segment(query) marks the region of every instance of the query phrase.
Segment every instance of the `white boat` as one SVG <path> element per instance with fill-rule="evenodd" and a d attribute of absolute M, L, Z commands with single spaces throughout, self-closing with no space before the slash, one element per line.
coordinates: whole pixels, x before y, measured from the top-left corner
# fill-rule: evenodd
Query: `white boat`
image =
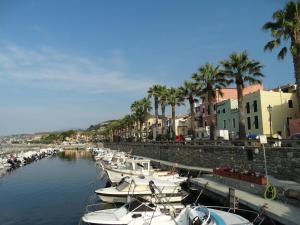
<path fill-rule="evenodd" d="M 180 183 L 184 182 L 187 178 L 185 177 L 181 177 L 176 173 L 168 171 L 158 171 L 153 169 L 150 164 L 150 160 L 146 159 L 127 159 L 125 163 L 118 166 L 111 166 L 103 165 L 102 167 L 107 173 L 110 180 L 112 184 L 115 184 L 119 182 L 122 178 L 127 176 L 132 177 L 149 176 L 153 176 L 153 177 L 165 180 L 174 181 L 172 182 Z"/>
<path fill-rule="evenodd" d="M 155 224 L 164 225 L 253 225 L 250 221 L 236 214 L 219 210 L 207 208 L 203 206 L 198 206 L 176 207 L 161 205 L 155 205 L 151 203 L 143 203 L 136 200 L 125 205 L 118 209 L 109 209 L 92 212 L 86 214 L 82 217 L 82 221 L 90 225 L 141 225 L 145 224 L 150 225 L 150 224 L 157 225 Z"/>
<path fill-rule="evenodd" d="M 103 202 L 114 203 L 124 203 L 128 202 L 128 196 L 133 197 L 140 197 L 148 201 L 154 200 L 157 202 L 179 202 L 183 200 L 187 195 L 187 193 L 183 191 L 179 185 L 173 182 L 146 177 L 147 178 L 135 178 L 125 177 L 120 181 L 118 185 L 114 187 L 102 188 L 95 191 L 95 192 Z M 151 190 L 150 184 L 153 184 L 154 190 Z M 158 198 L 156 200 L 154 194 L 157 193 Z"/>

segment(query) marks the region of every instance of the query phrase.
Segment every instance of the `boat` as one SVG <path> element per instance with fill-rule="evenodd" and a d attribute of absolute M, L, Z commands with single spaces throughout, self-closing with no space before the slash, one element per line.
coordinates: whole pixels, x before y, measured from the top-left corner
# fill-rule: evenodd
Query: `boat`
<path fill-rule="evenodd" d="M 150 160 L 146 159 L 140 159 L 133 158 L 125 160 L 125 163 L 115 166 L 102 164 L 102 169 L 106 171 L 109 178 L 109 179 L 113 185 L 119 182 L 122 178 L 127 176 L 132 177 L 148 176 L 152 176 L 159 179 L 172 181 L 179 184 L 180 183 L 184 182 L 188 178 L 184 177 L 180 177 L 176 172 L 165 171 L 155 170 L 151 167 L 150 162 Z"/>
<path fill-rule="evenodd" d="M 165 180 L 160 180 L 153 177 L 141 177 L 137 178 L 127 177 L 123 177 L 116 187 L 114 186 L 106 188 L 102 188 L 95 191 L 95 192 L 103 202 L 112 203 L 125 203 L 128 201 L 128 197 L 140 197 L 148 201 L 154 200 L 157 202 L 179 202 L 183 200 L 188 194 L 181 189 L 180 185 L 176 184 L 176 183 Z M 157 193 L 159 198 L 154 199 L 154 194 Z M 150 188 L 153 186 L 153 189 Z"/>
<path fill-rule="evenodd" d="M 141 224 L 154 225 L 158 224 L 163 225 L 253 225 L 253 223 L 239 215 L 229 212 L 210 208 L 203 206 L 190 206 L 182 207 L 184 206 L 160 205 L 156 205 L 152 203 L 142 202 L 134 200 L 117 209 L 106 209 L 87 213 L 82 217 L 82 221 L 90 225 L 134 225 Z"/>

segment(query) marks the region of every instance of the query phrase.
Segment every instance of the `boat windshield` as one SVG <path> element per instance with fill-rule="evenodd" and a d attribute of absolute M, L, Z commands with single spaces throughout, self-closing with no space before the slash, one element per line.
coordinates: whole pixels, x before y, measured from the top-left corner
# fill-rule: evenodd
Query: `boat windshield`
<path fill-rule="evenodd" d="M 128 162 L 126 162 L 125 166 L 126 164 L 126 169 L 131 170 L 133 170 L 133 166 L 132 163 Z"/>
<path fill-rule="evenodd" d="M 198 208 L 194 208 L 191 212 L 190 210 L 189 221 L 189 225 L 198 225 L 209 224 L 211 220 L 210 219 L 210 213 L 208 209 L 204 207 L 196 207 Z"/>
<path fill-rule="evenodd" d="M 124 190 L 128 185 L 129 187 L 129 183 L 125 180 L 121 180 L 121 181 L 116 187 L 117 190 L 120 191 Z"/>
<path fill-rule="evenodd" d="M 144 169 L 147 170 L 149 169 L 149 164 L 147 163 L 143 163 Z"/>
<path fill-rule="evenodd" d="M 151 203 L 144 202 L 144 203 L 137 200 L 134 200 L 129 203 L 125 205 L 125 206 L 129 212 L 140 212 L 151 211 L 155 211 L 154 207 L 156 207 Z"/>
<path fill-rule="evenodd" d="M 203 207 L 199 207 L 197 208 L 196 209 L 197 213 L 200 218 L 201 219 L 203 220 L 207 220 L 210 215 L 209 210 L 207 208 Z"/>

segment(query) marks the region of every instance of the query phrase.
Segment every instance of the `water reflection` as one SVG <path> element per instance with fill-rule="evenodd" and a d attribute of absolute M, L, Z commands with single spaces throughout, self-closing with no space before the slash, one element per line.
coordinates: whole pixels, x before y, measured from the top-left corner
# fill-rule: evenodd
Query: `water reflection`
<path fill-rule="evenodd" d="M 64 151 L 59 153 L 59 157 L 62 159 L 69 160 L 88 159 L 92 159 L 92 155 L 89 151 L 81 150 L 66 150 Z"/>
<path fill-rule="evenodd" d="M 95 163 L 87 151 L 69 150 L 59 157 L 56 156 L 43 159 L 17 170 L 0 179 L 0 225 L 76 225 L 85 211 L 86 205 L 94 203 L 99 198 L 93 194 L 95 190 L 105 186 L 107 180 L 101 180 L 97 179 L 99 170 L 95 167 Z"/>

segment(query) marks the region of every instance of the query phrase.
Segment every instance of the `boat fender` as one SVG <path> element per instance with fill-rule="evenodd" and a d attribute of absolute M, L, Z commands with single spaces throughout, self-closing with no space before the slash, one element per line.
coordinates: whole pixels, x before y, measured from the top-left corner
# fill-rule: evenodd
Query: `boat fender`
<path fill-rule="evenodd" d="M 154 183 L 151 179 L 149 182 L 149 186 L 150 190 L 153 195 L 155 194 Z"/>
<path fill-rule="evenodd" d="M 142 214 L 134 214 L 133 213 L 132 218 L 137 218 L 142 216 Z"/>

